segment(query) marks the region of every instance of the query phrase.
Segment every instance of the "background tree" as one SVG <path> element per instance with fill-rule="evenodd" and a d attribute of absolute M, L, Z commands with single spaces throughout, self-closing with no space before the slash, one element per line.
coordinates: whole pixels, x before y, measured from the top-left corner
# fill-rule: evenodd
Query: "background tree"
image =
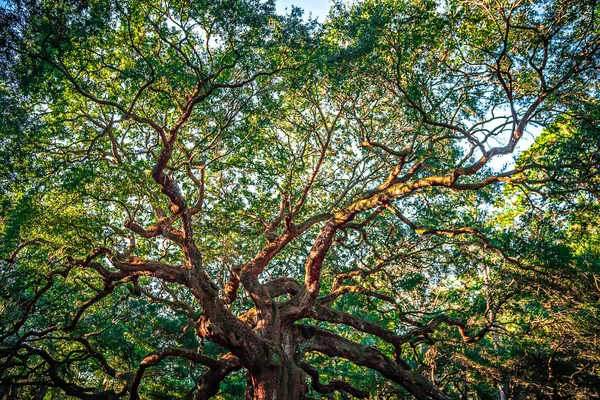
<path fill-rule="evenodd" d="M 598 6 L 595 1 L 368 1 L 334 5 L 326 23 L 303 22 L 298 9 L 285 16 L 276 16 L 272 1 L 81 1 L 75 2 L 10 2 L 2 9 L 2 212 L 0 331 L 0 387 L 5 397 L 148 398 L 221 398 L 289 399 L 325 396 L 438 399 L 454 397 L 589 396 L 598 390 L 598 267 L 596 220 L 598 199 Z M 497 163 L 514 153 L 532 123 L 546 128 L 533 147 L 502 170 Z"/>

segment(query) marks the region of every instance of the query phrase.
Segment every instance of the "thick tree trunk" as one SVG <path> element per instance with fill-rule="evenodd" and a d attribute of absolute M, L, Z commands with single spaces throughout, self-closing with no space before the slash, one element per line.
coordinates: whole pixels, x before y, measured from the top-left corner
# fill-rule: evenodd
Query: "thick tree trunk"
<path fill-rule="evenodd" d="M 245 397 L 249 400 L 272 400 L 305 399 L 307 391 L 307 374 L 295 363 L 296 351 L 296 345 L 291 331 L 282 331 L 280 338 L 281 342 L 270 347 L 268 357 L 270 362 L 266 365 L 260 368 L 248 369 L 247 376 L 247 387 Z"/>
<path fill-rule="evenodd" d="M 281 366 L 274 368 L 265 368 L 259 371 L 248 371 L 247 380 L 246 399 L 251 400 L 276 400 L 299 399 L 304 399 L 306 395 L 307 390 L 305 373 L 301 370 L 292 362 L 284 362 Z"/>

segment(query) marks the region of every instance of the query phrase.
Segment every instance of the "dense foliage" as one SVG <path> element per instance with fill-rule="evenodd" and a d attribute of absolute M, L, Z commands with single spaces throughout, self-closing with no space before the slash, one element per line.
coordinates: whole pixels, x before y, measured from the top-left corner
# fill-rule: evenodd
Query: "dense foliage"
<path fill-rule="evenodd" d="M 600 169 L 600 5 L 594 0 L 368 0 L 334 3 L 324 23 L 303 19 L 299 8 L 278 16 L 271 0 L 16 0 L 3 3 L 0 15 L 0 398 L 185 399 L 417 398 L 422 399 L 588 398 L 600 395 Z"/>

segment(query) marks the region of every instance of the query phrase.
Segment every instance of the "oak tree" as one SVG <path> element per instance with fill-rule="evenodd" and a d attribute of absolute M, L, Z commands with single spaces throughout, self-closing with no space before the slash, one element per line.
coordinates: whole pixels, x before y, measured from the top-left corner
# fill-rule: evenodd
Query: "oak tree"
<path fill-rule="evenodd" d="M 370 0 L 334 3 L 325 23 L 303 19 L 299 8 L 278 16 L 272 0 L 123 0 L 15 1 L 4 3 L 1 13 L 0 152 L 1 156 L 0 391 L 3 398 L 157 399 L 166 398 L 280 399 L 327 398 L 553 398 L 597 395 L 600 382 L 598 347 L 600 271 L 598 248 L 600 8 L 595 0 Z"/>

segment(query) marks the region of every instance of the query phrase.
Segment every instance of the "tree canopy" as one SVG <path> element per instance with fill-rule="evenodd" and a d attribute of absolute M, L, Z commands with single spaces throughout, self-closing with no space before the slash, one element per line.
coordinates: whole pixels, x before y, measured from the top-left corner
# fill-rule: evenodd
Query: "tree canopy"
<path fill-rule="evenodd" d="M 374 398 L 461 399 L 586 398 L 600 395 L 600 169 L 600 5 L 594 0 L 365 0 L 333 3 L 325 22 L 305 18 L 298 7 L 278 16 L 271 0 L 9 0 L 0 7 L 0 399 L 45 399 L 237 399 Z"/>

